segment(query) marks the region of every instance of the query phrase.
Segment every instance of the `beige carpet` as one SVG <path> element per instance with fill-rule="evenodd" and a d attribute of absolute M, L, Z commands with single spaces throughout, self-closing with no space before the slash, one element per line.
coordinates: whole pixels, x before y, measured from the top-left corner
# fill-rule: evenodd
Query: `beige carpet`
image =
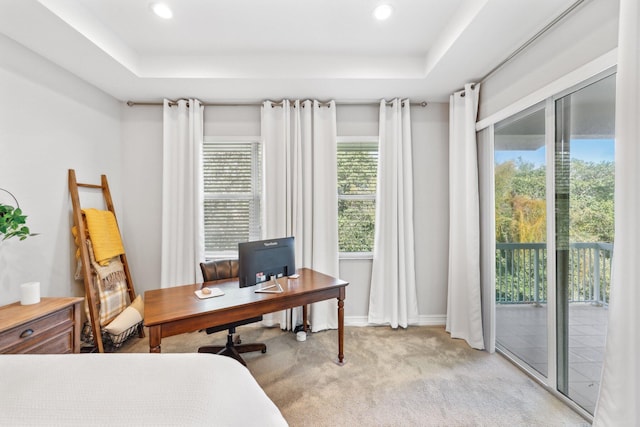
<path fill-rule="evenodd" d="M 347 327 L 345 331 L 345 366 L 334 364 L 337 354 L 337 330 L 310 334 L 306 342 L 297 342 L 293 333 L 280 330 L 246 326 L 238 329 L 244 342 L 264 342 L 268 348 L 267 354 L 253 353 L 244 355 L 250 371 L 292 426 L 582 426 L 589 426 L 587 422 L 501 356 L 471 349 L 463 340 L 452 340 L 442 327 L 416 327 L 394 330 L 388 327 Z M 162 339 L 162 352 L 194 352 L 200 345 L 225 343 L 225 334 L 206 335 L 203 331 Z M 136 338 L 119 351 L 127 352 L 148 352 L 148 340 Z"/>

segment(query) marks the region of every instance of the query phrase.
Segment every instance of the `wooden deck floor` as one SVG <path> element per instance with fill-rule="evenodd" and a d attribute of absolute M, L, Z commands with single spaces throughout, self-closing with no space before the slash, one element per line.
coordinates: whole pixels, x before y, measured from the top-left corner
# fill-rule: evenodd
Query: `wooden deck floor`
<path fill-rule="evenodd" d="M 586 303 L 571 303 L 569 307 L 569 397 L 593 415 L 598 395 L 604 351 L 608 311 L 606 307 L 596 306 Z M 505 348 L 546 377 L 547 371 L 547 305 L 536 306 L 528 304 L 497 304 L 496 309 L 496 328 L 497 344 Z"/>

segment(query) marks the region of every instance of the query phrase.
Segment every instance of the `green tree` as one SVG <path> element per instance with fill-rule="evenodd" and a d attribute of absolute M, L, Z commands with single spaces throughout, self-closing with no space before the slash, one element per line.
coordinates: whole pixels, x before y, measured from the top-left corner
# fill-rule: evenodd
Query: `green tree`
<path fill-rule="evenodd" d="M 571 241 L 578 242 L 614 242 L 614 191 L 615 171 L 613 162 L 604 162 L 596 163 L 573 159 L 571 163 L 571 174 L 572 178 L 570 191 L 571 221 L 570 231 Z"/>
<path fill-rule="evenodd" d="M 496 242 L 546 242 L 546 171 L 544 166 L 537 166 L 519 159 L 508 161 L 495 165 L 495 190 Z M 593 163 L 577 159 L 571 159 L 570 210 L 570 234 L 572 242 L 614 242 L 614 162 Z"/>
<path fill-rule="evenodd" d="M 346 196 L 346 198 L 339 198 L 338 207 L 339 249 L 342 252 L 373 252 L 374 242 L 375 218 L 375 202 L 377 171 L 377 144 L 370 149 L 362 149 L 362 145 L 357 145 L 353 148 L 348 147 L 338 150 L 337 167 L 338 174 L 337 178 L 338 196 Z"/>
<path fill-rule="evenodd" d="M 511 160 L 495 165 L 496 242 L 544 242 L 546 238 L 545 168 L 541 166 L 537 167 L 533 164 L 519 160 L 515 161 Z"/>

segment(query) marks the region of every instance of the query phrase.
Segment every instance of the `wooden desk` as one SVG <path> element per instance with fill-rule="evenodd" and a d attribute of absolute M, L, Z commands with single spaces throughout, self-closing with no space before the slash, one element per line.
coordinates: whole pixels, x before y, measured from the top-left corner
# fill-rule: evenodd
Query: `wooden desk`
<path fill-rule="evenodd" d="M 162 338 L 225 324 L 299 306 L 334 298 L 338 299 L 338 363 L 342 364 L 344 360 L 343 348 L 344 334 L 344 305 L 346 282 L 309 269 L 298 269 L 299 279 L 278 278 L 285 292 L 276 294 L 254 292 L 263 285 L 240 288 L 237 278 L 212 282 L 207 282 L 207 286 L 221 288 L 226 295 L 201 300 L 193 293 L 202 287 L 202 283 L 145 291 L 145 315 L 144 323 L 149 329 L 149 338 L 150 352 L 160 353 Z"/>

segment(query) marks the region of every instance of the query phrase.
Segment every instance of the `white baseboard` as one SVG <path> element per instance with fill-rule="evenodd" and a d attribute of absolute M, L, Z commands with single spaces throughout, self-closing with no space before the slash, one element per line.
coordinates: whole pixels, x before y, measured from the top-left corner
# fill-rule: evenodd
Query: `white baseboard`
<path fill-rule="evenodd" d="M 418 321 L 415 325 L 422 326 L 444 326 L 446 323 L 446 315 L 420 315 Z M 366 326 L 375 326 L 368 322 L 368 316 L 345 316 L 345 326 L 355 326 L 359 327 Z"/>
<path fill-rule="evenodd" d="M 418 325 L 423 326 L 446 326 L 446 317 L 445 313 L 440 315 L 420 315 L 419 318 Z"/>

